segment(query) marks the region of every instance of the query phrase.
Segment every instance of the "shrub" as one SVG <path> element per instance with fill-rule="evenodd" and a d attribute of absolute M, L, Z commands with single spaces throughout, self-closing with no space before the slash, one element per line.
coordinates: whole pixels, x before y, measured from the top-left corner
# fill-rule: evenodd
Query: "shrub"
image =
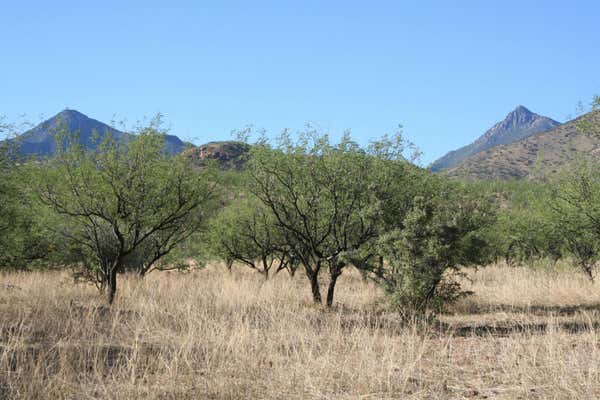
<path fill-rule="evenodd" d="M 402 220 L 402 227 L 382 236 L 379 240 L 379 250 L 388 264 L 374 275 L 383 286 L 393 306 L 408 314 L 438 310 L 465 294 L 455 279 L 463 267 L 485 263 L 489 258 L 488 244 L 483 237 L 482 230 L 493 222 L 494 216 L 489 201 L 447 187 L 427 197 L 420 196 L 416 198 L 411 209 Z"/>

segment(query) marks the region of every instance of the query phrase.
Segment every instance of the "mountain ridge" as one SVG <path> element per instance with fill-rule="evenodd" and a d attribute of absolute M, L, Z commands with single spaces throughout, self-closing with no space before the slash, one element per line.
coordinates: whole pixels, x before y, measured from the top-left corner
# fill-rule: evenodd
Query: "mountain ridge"
<path fill-rule="evenodd" d="M 600 135 L 596 132 L 589 132 L 589 127 L 600 127 L 600 110 L 589 112 L 548 131 L 540 132 L 518 141 L 497 146 L 469 157 L 461 163 L 444 171 L 448 176 L 464 180 L 488 180 L 535 179 L 538 172 L 544 176 L 559 172 L 562 168 L 581 156 L 600 159 Z"/>
<path fill-rule="evenodd" d="M 52 156 L 58 151 L 57 135 L 64 131 L 70 134 L 76 134 L 80 143 L 85 147 L 91 149 L 96 148 L 99 142 L 105 135 L 110 134 L 118 141 L 126 142 L 132 138 L 132 134 L 124 132 L 73 109 L 65 109 L 52 117 L 42 122 L 15 138 L 8 139 L 8 143 L 13 144 L 17 153 L 23 156 Z M 165 151 L 170 154 L 178 154 L 189 146 L 176 136 L 172 135 L 165 135 Z"/>
<path fill-rule="evenodd" d="M 540 132 L 546 131 L 561 125 L 560 123 L 550 118 L 532 112 L 524 106 L 519 105 L 512 111 L 501 121 L 496 123 L 482 135 L 470 144 L 449 152 L 431 164 L 430 169 L 434 172 L 438 172 L 455 167 L 470 157 L 487 150 L 496 146 L 515 142 Z"/>

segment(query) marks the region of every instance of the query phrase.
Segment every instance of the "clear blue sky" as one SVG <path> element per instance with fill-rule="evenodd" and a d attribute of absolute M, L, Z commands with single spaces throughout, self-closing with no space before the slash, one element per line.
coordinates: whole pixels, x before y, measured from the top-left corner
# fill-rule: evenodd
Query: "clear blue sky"
<path fill-rule="evenodd" d="M 284 128 L 300 129 L 308 121 L 336 135 L 349 128 L 362 144 L 404 124 L 406 135 L 425 152 L 424 164 L 475 138 L 519 104 L 561 121 L 574 112 L 577 101 L 587 101 L 600 92 L 600 1 L 332 1 L 242 1 L 238 2 L 170 1 L 3 1 L 0 11 L 0 113 L 13 120 L 25 112 L 30 120 L 51 116 L 69 106 L 99 120 L 110 121 L 115 114 L 131 121 L 162 111 L 174 134 L 200 142 L 230 138 L 230 131 L 251 124 L 274 133 Z"/>

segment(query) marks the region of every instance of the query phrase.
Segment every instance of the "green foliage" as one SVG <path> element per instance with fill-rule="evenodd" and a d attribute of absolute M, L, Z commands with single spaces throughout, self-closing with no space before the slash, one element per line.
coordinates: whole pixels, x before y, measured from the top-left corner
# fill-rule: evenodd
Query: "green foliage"
<path fill-rule="evenodd" d="M 495 199 L 497 210 L 497 218 L 494 224 L 485 231 L 491 246 L 492 257 L 497 260 L 501 259 L 511 265 L 518 264 L 529 264 L 541 258 L 549 258 L 556 261 L 562 254 L 562 238 L 560 233 L 551 222 L 547 214 L 551 191 L 549 185 L 545 183 L 526 181 L 510 181 L 506 182 L 478 182 L 469 184 L 470 190 L 484 194 Z"/>
<path fill-rule="evenodd" d="M 289 249 L 281 232 L 275 223 L 273 216 L 265 206 L 253 198 L 241 198 L 223 209 L 216 218 L 212 221 L 210 231 L 210 242 L 214 254 L 225 261 L 230 265 L 233 261 L 237 261 L 261 273 L 267 279 L 272 268 L 275 267 L 275 273 L 290 267 L 289 262 Z"/>
<path fill-rule="evenodd" d="M 18 214 L 18 188 L 15 184 L 14 179 L 14 171 L 16 168 L 10 157 L 7 140 L 0 143 L 0 254 L 0 260 L 3 265 L 9 264 L 15 253 L 15 250 L 19 249 L 18 238 L 15 234 L 18 231 L 13 227 Z M 0 120 L 0 139 L 7 134 L 11 127 Z"/>
<path fill-rule="evenodd" d="M 274 148 L 264 143 L 254 146 L 249 164 L 249 191 L 271 212 L 276 228 L 280 230 L 291 254 L 300 261 L 310 282 L 314 302 L 322 302 L 318 276 L 322 268 L 327 268 L 330 277 L 326 304 L 332 305 L 336 281 L 342 271 L 361 250 L 378 236 L 390 214 L 401 206 L 395 201 L 394 190 L 401 190 L 403 173 L 414 168 L 402 156 L 404 145 L 400 137 L 375 143 L 366 150 L 362 149 L 346 135 L 338 144 L 331 144 L 328 137 L 313 131 L 300 134 L 298 141 L 293 141 L 287 133 L 280 137 L 278 145 Z"/>
<path fill-rule="evenodd" d="M 163 151 L 164 135 L 158 120 L 138 131 L 134 140 L 119 143 L 106 134 L 91 151 L 81 147 L 68 131 L 58 137 L 60 144 L 57 158 L 20 164 L 3 151 L 0 168 L 0 259 L 3 265 L 35 265 L 31 262 L 82 267 L 84 277 L 109 290 L 109 302 L 115 295 L 117 274 L 128 271 L 143 275 L 154 269 L 181 268 L 190 257 L 200 264 L 207 256 L 247 265 L 268 277 L 271 272 L 302 267 L 309 281 L 314 302 L 321 302 L 320 276 L 328 274 L 326 303 L 332 306 L 337 279 L 347 267 L 354 267 L 383 286 L 394 307 L 410 314 L 438 310 L 464 294 L 456 278 L 462 274 L 463 268 L 499 259 L 531 265 L 541 258 L 573 257 L 590 277 L 600 251 L 600 181 L 592 165 L 584 163 L 553 181 L 457 183 L 414 166 L 404 155 L 408 147 L 400 135 L 382 138 L 363 149 L 346 134 L 337 144 L 315 131 L 302 132 L 295 140 L 286 132 L 273 144 L 262 139 L 251 148 L 245 171 L 217 171 L 212 160 L 195 169 L 186 156 L 168 157 Z"/>
<path fill-rule="evenodd" d="M 255 147 L 249 165 L 250 191 L 271 214 L 273 229 L 278 230 L 290 252 L 300 260 L 310 282 L 314 301 L 321 302 L 318 274 L 325 267 L 329 273 L 327 304 L 331 306 L 336 281 L 344 268 L 352 264 L 383 284 L 395 304 L 405 310 L 420 311 L 450 301 L 460 294 L 458 284 L 442 280 L 449 271 L 458 271 L 461 267 L 485 261 L 490 253 L 482 231 L 495 219 L 489 202 L 471 194 L 464 188 L 459 188 L 412 165 L 403 156 L 405 147 L 401 137 L 385 138 L 363 150 L 346 136 L 337 144 L 331 144 L 326 136 L 309 131 L 296 142 L 284 135 L 275 149 L 263 144 Z"/>
<path fill-rule="evenodd" d="M 27 268 L 40 264 L 40 260 L 44 259 L 48 251 L 49 242 L 43 233 L 42 216 L 36 211 L 31 192 L 32 184 L 28 170 L 15 156 L 15 149 L 11 141 L 0 141 L 0 267 L 11 268 Z M 15 133 L 15 126 L 0 121 L 0 138 L 11 138 Z"/>
<path fill-rule="evenodd" d="M 399 228 L 381 236 L 378 245 L 387 265 L 375 273 L 376 278 L 386 290 L 393 305 L 407 313 L 423 313 L 429 310 L 437 310 L 465 294 L 454 279 L 463 267 L 483 264 L 489 260 L 488 244 L 482 231 L 494 221 L 495 215 L 489 200 L 473 195 L 461 188 L 456 188 L 446 184 L 435 185 L 435 190 L 415 198 L 410 210 L 405 215 Z"/>
<path fill-rule="evenodd" d="M 116 289 L 116 274 L 130 270 L 142 275 L 152 270 L 161 260 L 203 227 L 216 206 L 216 187 L 215 176 L 211 169 L 194 170 L 186 159 L 180 156 L 170 157 L 163 152 L 164 132 L 160 130 L 158 121 L 139 130 L 135 139 L 125 144 L 119 144 L 106 134 L 96 151 L 87 150 L 72 141 L 66 151 L 60 151 L 56 158 L 36 168 L 38 180 L 37 185 L 42 203 L 62 218 L 62 223 L 52 228 L 60 238 L 64 263 L 81 263 L 85 268 L 85 277 L 92 279 L 102 288 L 109 287 L 109 303 L 113 300 Z"/>
<path fill-rule="evenodd" d="M 575 260 L 589 278 L 594 280 L 594 268 L 600 257 L 600 175 L 597 171 L 597 165 L 589 161 L 581 160 L 553 181 L 553 191 L 548 216 L 551 222 L 562 235 L 564 248 Z"/>
<path fill-rule="evenodd" d="M 596 139 L 600 137 L 600 123 L 598 118 L 582 118 L 577 121 L 577 127 L 582 134 L 592 138 L 596 138 Z M 590 104 L 590 111 L 595 114 L 600 110 L 600 96 L 594 96 Z M 583 107 L 581 107 L 582 111 L 583 113 Z"/>

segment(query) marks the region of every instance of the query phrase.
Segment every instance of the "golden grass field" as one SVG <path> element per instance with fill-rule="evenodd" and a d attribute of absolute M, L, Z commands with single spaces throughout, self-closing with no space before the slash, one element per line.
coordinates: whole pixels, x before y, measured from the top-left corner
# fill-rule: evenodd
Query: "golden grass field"
<path fill-rule="evenodd" d="M 471 273 L 466 287 L 476 293 L 428 326 L 401 323 L 396 314 L 384 310 L 379 289 L 346 272 L 337 286 L 335 308 L 328 310 L 311 304 L 306 280 L 300 271 L 293 281 L 284 273 L 265 283 L 260 276 L 240 268 L 231 275 L 215 265 L 203 270 L 186 273 L 153 273 L 142 281 L 130 276 L 122 279 L 116 303 L 109 310 L 93 286 L 75 285 L 67 272 L 6 273 L 0 276 L 0 398 L 34 399 L 444 399 L 600 399 L 600 286 L 590 284 L 581 273 L 565 268 L 539 269 L 492 266 Z"/>

